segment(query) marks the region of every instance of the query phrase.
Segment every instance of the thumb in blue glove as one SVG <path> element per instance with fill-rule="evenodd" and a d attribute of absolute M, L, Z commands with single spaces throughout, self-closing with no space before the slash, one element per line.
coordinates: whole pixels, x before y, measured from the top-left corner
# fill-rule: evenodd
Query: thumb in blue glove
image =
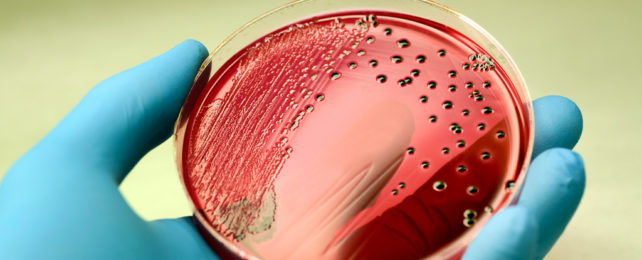
<path fill-rule="evenodd" d="M 176 219 L 147 222 L 138 217 L 124 200 L 118 189 L 119 184 L 142 156 L 171 135 L 174 122 L 198 68 L 208 52 L 199 42 L 188 40 L 162 55 L 101 82 L 41 141 L 14 164 L 0 184 L 0 259 L 210 259 L 216 257 L 203 241 L 189 218 Z"/>

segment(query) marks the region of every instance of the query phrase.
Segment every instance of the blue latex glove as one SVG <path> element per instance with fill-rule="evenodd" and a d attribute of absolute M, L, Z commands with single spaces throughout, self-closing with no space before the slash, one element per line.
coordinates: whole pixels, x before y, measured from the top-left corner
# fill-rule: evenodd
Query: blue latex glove
<path fill-rule="evenodd" d="M 40 142 L 14 164 L 0 184 L 0 259 L 211 259 L 216 257 L 199 235 L 190 217 L 147 222 L 138 217 L 127 204 L 118 190 L 120 182 L 143 155 L 169 137 L 180 108 L 200 64 L 207 54 L 207 50 L 197 41 L 186 41 L 161 56 L 112 77 L 99 84 Z M 470 259 L 520 259 L 539 258 L 547 252 L 565 227 L 580 200 L 584 185 L 583 166 L 580 157 L 569 150 L 560 148 L 544 151 L 554 147 L 572 148 L 581 133 L 581 114 L 573 103 L 561 97 L 547 97 L 535 101 L 536 131 L 535 153 L 542 153 L 534 160 L 519 204 L 497 214 L 485 227 L 471 245 L 465 256 Z"/>
<path fill-rule="evenodd" d="M 216 257 L 202 239 L 188 218 L 145 222 L 128 205 L 119 191 L 118 186 L 132 168 L 144 154 L 171 136 L 177 115 L 198 68 L 209 52 L 197 41 L 186 41 L 164 54 L 138 66 L 116 75 L 100 83 L 41 141 L 14 164 L 7 173 L 0 185 L 0 259 L 211 259 Z"/>

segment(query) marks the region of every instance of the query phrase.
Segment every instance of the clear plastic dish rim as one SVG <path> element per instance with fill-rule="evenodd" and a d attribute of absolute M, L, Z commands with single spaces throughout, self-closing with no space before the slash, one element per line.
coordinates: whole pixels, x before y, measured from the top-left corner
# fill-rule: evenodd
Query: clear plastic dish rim
<path fill-rule="evenodd" d="M 498 209 L 504 208 L 508 204 L 514 203 L 515 198 L 521 189 L 530 161 L 534 139 L 534 121 L 531 98 L 522 75 L 512 59 L 498 41 L 479 25 L 469 18 L 458 12 L 440 3 L 430 0 L 296 0 L 266 12 L 243 25 L 230 35 L 211 51 L 209 55 L 202 63 L 195 77 L 194 82 L 207 72 L 206 67 L 211 66 L 207 80 L 234 55 L 260 37 L 266 35 L 283 26 L 311 17 L 330 13 L 357 10 L 383 11 L 403 13 L 435 21 L 456 30 L 476 43 L 489 53 L 492 57 L 502 68 L 513 84 L 512 95 L 522 113 L 517 113 L 518 116 L 525 115 L 517 121 L 526 128 L 524 132 L 527 136 L 525 145 L 527 151 L 519 157 L 520 164 L 516 170 L 519 174 L 515 182 L 515 191 L 509 194 L 508 198 L 502 198 Z M 190 203 L 196 220 L 200 226 L 231 253 L 243 259 L 260 259 L 238 245 L 231 243 L 217 232 L 208 222 L 203 214 L 199 212 L 188 190 L 183 176 L 181 156 L 183 146 L 178 133 L 186 127 L 188 121 L 180 119 L 188 115 L 181 108 L 175 127 L 175 148 L 178 171 L 186 194 L 190 199 Z M 490 216 L 487 216 L 456 239 L 424 259 L 448 259 L 461 253 L 481 229 Z"/>

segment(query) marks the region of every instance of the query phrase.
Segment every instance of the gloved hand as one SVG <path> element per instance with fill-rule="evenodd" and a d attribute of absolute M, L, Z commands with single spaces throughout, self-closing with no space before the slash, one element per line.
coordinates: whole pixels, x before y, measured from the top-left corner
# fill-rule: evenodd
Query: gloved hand
<path fill-rule="evenodd" d="M 11 167 L 0 184 L 0 259 L 211 259 L 216 257 L 198 233 L 190 217 L 145 222 L 127 205 L 117 187 L 125 176 L 144 154 L 171 136 L 173 124 L 198 68 L 208 51 L 197 41 L 186 41 L 161 56 L 112 77 L 99 84 L 42 140 Z M 535 101 L 536 129 L 535 154 L 540 154 L 533 162 L 518 205 L 504 210 L 491 219 L 471 245 L 463 258 L 472 259 L 519 259 L 540 258 L 547 252 L 565 227 L 580 200 L 584 185 L 583 165 L 579 156 L 569 150 L 579 139 L 582 122 L 580 112 L 573 103 L 561 97 L 547 97 Z"/>
<path fill-rule="evenodd" d="M 197 41 L 186 41 L 164 54 L 140 65 L 109 78 L 96 86 L 48 135 L 14 164 L 0 184 L 0 259 L 211 259 L 216 257 L 202 239 L 189 218 L 163 220 L 148 222 L 143 220 L 129 207 L 119 191 L 118 186 L 126 175 L 144 154 L 171 136 L 179 110 L 195 76 L 196 71 L 209 52 Z"/>

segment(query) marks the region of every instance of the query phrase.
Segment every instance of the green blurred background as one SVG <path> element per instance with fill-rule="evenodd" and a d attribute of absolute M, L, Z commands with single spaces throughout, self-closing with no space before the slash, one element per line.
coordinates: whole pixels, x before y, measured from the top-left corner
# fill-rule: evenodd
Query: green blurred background
<path fill-rule="evenodd" d="M 483 1 L 443 0 L 445 4 L 465 14 L 483 26 L 501 42 L 519 66 L 534 98 L 554 94 L 566 96 L 574 100 L 584 113 L 584 134 L 576 149 L 584 156 L 587 170 L 587 187 L 584 199 L 566 231 L 547 259 L 611 259 L 642 258 L 642 229 L 637 221 L 642 214 L 642 173 L 635 162 L 640 157 L 633 147 L 642 147 L 639 131 L 642 124 L 642 95 L 640 63 L 642 59 L 642 4 L 641 0 L 599 1 L 591 0 L 543 1 L 489 0 Z M 159 54 L 187 38 L 200 39 L 210 50 L 246 21 L 288 0 L 256 1 L 243 0 L 229 1 L 214 0 L 204 1 L 129 0 L 108 1 L 63 0 L 59 1 L 33 0 L 0 0 L 0 147 L 0 177 L 21 154 L 25 152 L 41 138 L 78 102 L 91 87 L 105 78 Z M 126 179 L 121 188 L 126 198 L 139 214 L 147 219 L 176 217 L 191 214 L 175 169 L 174 148 L 172 142 L 166 142 L 146 156 Z"/>

